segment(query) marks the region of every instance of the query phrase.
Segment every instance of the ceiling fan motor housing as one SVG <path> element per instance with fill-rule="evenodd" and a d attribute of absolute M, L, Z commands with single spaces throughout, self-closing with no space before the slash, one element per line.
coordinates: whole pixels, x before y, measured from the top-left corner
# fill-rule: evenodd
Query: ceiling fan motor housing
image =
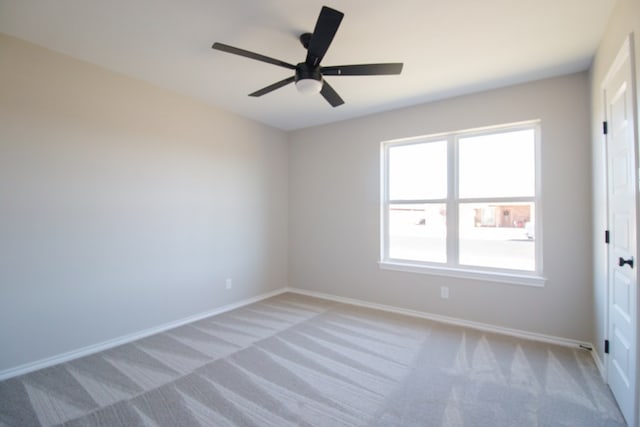
<path fill-rule="evenodd" d="M 316 80 L 318 81 L 322 81 L 322 75 L 319 66 L 311 67 L 305 62 L 301 62 L 296 65 L 295 80 L 297 84 L 299 80 L 310 79 Z"/>
<path fill-rule="evenodd" d="M 322 90 L 323 80 L 319 65 L 311 68 L 307 63 L 303 62 L 296 65 L 295 80 L 295 85 L 299 92 L 309 94 L 318 93 Z"/>

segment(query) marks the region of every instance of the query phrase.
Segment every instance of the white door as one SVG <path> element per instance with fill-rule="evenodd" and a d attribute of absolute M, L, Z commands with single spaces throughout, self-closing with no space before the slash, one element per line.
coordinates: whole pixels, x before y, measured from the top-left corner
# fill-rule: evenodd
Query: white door
<path fill-rule="evenodd" d="M 608 303 L 608 330 L 609 352 L 607 359 L 607 379 L 612 391 L 629 426 L 636 426 L 637 417 L 637 358 L 636 336 L 637 320 L 637 270 L 636 207 L 638 186 L 636 180 L 637 167 L 635 137 L 634 98 L 629 40 L 627 41 L 616 58 L 602 85 L 607 129 L 608 195 L 609 199 L 608 216 L 610 230 Z"/>

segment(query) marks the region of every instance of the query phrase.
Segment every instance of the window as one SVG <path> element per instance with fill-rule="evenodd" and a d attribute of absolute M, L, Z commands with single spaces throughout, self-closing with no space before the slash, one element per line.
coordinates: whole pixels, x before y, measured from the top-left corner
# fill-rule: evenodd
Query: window
<path fill-rule="evenodd" d="M 539 122 L 528 122 L 518 124 L 394 141 L 383 142 L 382 219 L 382 268 L 388 268 L 542 286 L 540 227 L 537 212 L 540 208 L 538 178 Z"/>

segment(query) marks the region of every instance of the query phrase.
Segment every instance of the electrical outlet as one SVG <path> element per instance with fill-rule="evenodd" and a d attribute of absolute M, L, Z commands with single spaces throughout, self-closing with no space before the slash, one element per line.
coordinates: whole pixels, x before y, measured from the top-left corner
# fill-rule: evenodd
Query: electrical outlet
<path fill-rule="evenodd" d="M 227 278 L 226 281 L 226 288 L 227 290 L 231 289 L 233 285 L 232 280 L 231 278 Z"/>
<path fill-rule="evenodd" d="M 449 289 L 447 286 L 443 286 L 442 285 L 440 295 L 441 293 L 441 299 L 448 299 L 449 297 Z"/>

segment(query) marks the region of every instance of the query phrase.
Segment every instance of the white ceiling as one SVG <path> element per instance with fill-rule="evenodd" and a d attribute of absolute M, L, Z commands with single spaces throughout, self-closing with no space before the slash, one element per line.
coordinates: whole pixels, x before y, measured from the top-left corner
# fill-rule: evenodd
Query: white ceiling
<path fill-rule="evenodd" d="M 0 0 L 0 31 L 31 42 L 192 97 L 282 129 L 289 130 L 327 123 L 457 95 L 587 69 L 616 0 L 216 0 Z M 215 41 L 253 51 L 294 64 L 303 61 L 306 53 L 298 40 L 299 34 L 312 31 L 323 4 L 341 11 L 346 15 L 323 62 L 323 66 L 383 62 L 405 62 L 403 73 L 398 76 L 335 76 L 326 78 L 346 102 L 334 109 L 319 95 L 301 95 L 290 85 L 259 98 L 247 97 L 249 93 L 292 75 L 290 70 L 210 49 Z"/>

